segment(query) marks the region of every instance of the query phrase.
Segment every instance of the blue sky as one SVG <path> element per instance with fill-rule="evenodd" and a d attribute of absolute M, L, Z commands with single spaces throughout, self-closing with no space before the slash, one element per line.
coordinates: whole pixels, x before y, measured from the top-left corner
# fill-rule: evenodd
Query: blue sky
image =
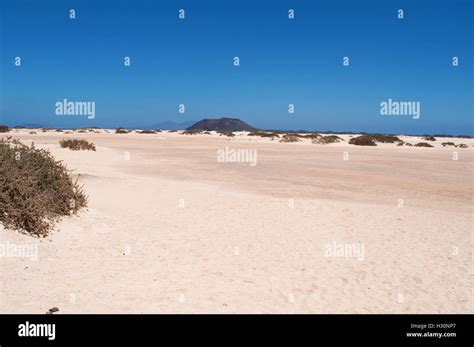
<path fill-rule="evenodd" d="M 142 127 L 168 121 L 181 122 L 206 118 L 236 117 L 258 128 L 413 133 L 474 134 L 473 98 L 473 1 L 390 1 L 302 1 L 213 1 L 209 0 L 125 1 L 46 1 L 1 0 L 0 89 L 0 122 L 12 125 L 30 123 L 54 127 L 98 126 L 103 127 Z M 72 101 L 95 101 L 96 117 L 91 121 L 83 116 L 59 116 L 55 114 L 55 103 L 65 98 Z M 389 99 L 401 101 L 418 101 L 421 105 L 421 118 L 416 120 L 409 116 L 380 116 L 380 103 Z M 233 56 L 240 56 L 240 67 L 233 67 Z M 125 67 L 122 62 L 125 56 L 131 57 L 131 66 Z M 76 20 L 69 20 L 70 8 L 76 9 Z M 180 8 L 186 11 L 185 20 L 177 19 Z M 459 56 L 459 66 L 452 67 L 452 56 Z M 398 8 L 404 9 L 404 20 L 397 19 Z M 344 55 L 351 59 L 348 67 L 341 65 Z M 288 20 L 289 8 L 295 9 L 295 19 Z M 14 65 L 16 55 L 22 58 L 21 68 Z M 289 103 L 295 104 L 295 114 L 288 114 Z M 180 114 L 177 107 L 185 103 L 186 113 Z"/>

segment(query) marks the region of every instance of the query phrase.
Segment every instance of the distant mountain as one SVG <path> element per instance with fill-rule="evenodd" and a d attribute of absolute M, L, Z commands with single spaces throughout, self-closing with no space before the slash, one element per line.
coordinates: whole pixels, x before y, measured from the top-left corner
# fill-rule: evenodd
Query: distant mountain
<path fill-rule="evenodd" d="M 183 130 L 192 125 L 196 122 L 194 121 L 188 121 L 179 123 L 177 122 L 169 121 L 165 121 L 163 122 L 145 126 L 143 127 L 139 127 L 137 128 L 144 129 L 153 129 L 172 130 Z"/>
<path fill-rule="evenodd" d="M 15 124 L 11 124 L 11 122 L 9 122 L 10 127 L 22 127 L 30 129 L 39 128 L 43 128 L 44 126 L 38 123 L 27 123 Z"/>
<path fill-rule="evenodd" d="M 253 127 L 244 122 L 239 119 L 231 118 L 221 118 L 219 119 L 204 119 L 187 128 L 187 130 L 193 130 L 216 131 L 252 131 L 257 129 Z"/>

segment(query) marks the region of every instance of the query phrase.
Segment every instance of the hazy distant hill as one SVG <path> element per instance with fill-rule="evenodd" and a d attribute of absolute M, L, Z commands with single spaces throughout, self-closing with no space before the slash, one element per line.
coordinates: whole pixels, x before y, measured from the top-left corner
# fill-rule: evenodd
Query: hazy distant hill
<path fill-rule="evenodd" d="M 139 127 L 137 128 L 148 129 L 153 129 L 172 130 L 183 130 L 192 125 L 196 122 L 194 121 L 187 121 L 179 123 L 171 121 L 163 121 L 165 122 L 155 123 L 157 124 L 148 125 L 144 127 Z"/>
<path fill-rule="evenodd" d="M 229 118 L 221 118 L 219 119 L 204 119 L 191 126 L 186 129 L 189 130 L 195 130 L 216 131 L 220 130 L 227 131 L 252 131 L 257 129 L 253 127 L 244 122 L 239 119 Z"/>

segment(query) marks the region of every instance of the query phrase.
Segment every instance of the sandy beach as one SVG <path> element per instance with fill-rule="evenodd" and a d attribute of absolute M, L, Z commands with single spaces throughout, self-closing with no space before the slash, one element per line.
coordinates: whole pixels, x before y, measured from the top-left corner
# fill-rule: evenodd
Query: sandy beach
<path fill-rule="evenodd" d="M 474 139 L 438 138 L 432 142 L 433 148 L 399 147 L 393 144 L 379 144 L 375 147 L 352 146 L 347 143 L 351 135 L 340 135 L 345 141 L 336 144 L 318 145 L 306 140 L 296 143 L 282 143 L 268 138 L 252 137 L 240 131 L 234 138 L 217 135 L 184 135 L 166 132 L 155 134 L 116 134 L 103 131 L 69 134 L 23 129 L 3 134 L 50 150 L 54 157 L 64 162 L 81 184 L 89 197 L 89 205 L 76 216 L 62 218 L 50 236 L 40 239 L 0 227 L 0 243 L 36 245 L 37 259 L 21 257 L 0 257 L 0 313 L 43 313 L 52 307 L 58 307 L 61 313 L 468 313 L 474 310 L 472 295 L 472 249 L 474 178 Z M 256 166 L 245 162 L 219 162 L 216 158 L 218 151 L 226 148 L 256 150 Z M 71 151 L 60 147 L 58 141 L 68 137 L 88 140 L 96 145 L 97 151 Z M 441 142 L 467 143 L 468 148 L 442 147 Z M 424 142 L 420 137 L 399 136 L 404 142 Z M 348 245 L 358 253 L 337 252 Z"/>

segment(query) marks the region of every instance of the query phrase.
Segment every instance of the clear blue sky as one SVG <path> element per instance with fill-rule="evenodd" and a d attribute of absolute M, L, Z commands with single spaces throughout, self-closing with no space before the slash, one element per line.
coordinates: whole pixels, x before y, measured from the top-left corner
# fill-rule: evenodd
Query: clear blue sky
<path fill-rule="evenodd" d="M 173 0 L 159 1 L 46 1 L 1 0 L 0 89 L 0 122 L 11 125 L 31 123 L 54 127 L 97 126 L 101 127 L 142 126 L 168 121 L 180 122 L 205 118 L 236 117 L 260 128 L 413 133 L 474 134 L 473 98 L 473 2 L 468 0 L 423 1 L 415 0 L 331 1 L 305 0 L 273 1 Z M 90 120 L 83 116 L 56 116 L 54 104 L 65 98 L 72 101 L 96 101 L 96 119 Z M 401 101 L 421 101 L 421 118 L 416 120 L 408 116 L 380 116 L 380 102 L 390 99 Z M 131 67 L 123 66 L 123 56 L 131 56 Z M 342 66 L 342 56 L 350 56 L 350 67 Z M 178 20 L 179 8 L 186 10 L 186 20 Z M 286 13 L 291 8 L 295 10 L 295 20 L 289 20 Z M 397 20 L 398 8 L 404 9 L 405 20 Z M 233 67 L 233 56 L 240 56 L 241 66 Z M 186 114 L 178 114 L 179 103 L 186 104 Z M 13 66 L 16 55 L 22 58 L 21 68 Z M 459 56 L 459 67 L 452 67 L 452 56 Z M 70 8 L 76 9 L 76 20 L 68 18 Z M 295 115 L 288 114 L 289 103 L 295 104 Z"/>

